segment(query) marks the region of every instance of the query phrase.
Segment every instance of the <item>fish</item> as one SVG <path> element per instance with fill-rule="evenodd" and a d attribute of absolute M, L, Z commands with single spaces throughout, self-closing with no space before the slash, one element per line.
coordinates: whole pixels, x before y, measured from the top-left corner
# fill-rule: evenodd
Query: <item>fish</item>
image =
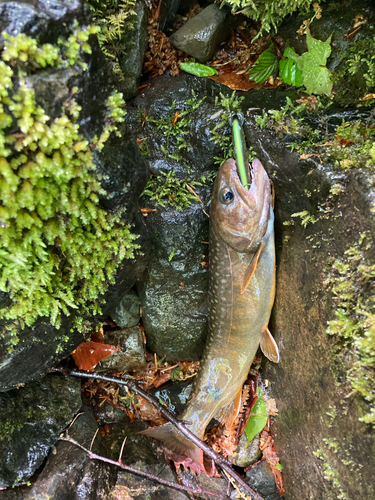
<path fill-rule="evenodd" d="M 213 418 L 224 423 L 227 429 L 233 424 L 241 406 L 242 386 L 246 379 L 259 345 L 266 356 L 275 363 L 279 361 L 278 347 L 269 330 L 268 325 L 275 295 L 275 265 L 274 218 L 270 180 L 260 160 L 255 160 L 250 167 L 251 184 L 249 189 L 243 186 L 239 177 L 235 160 L 229 158 L 220 168 L 214 184 L 210 208 L 209 263 L 209 333 L 198 373 L 193 384 L 191 396 L 185 410 L 177 417 L 185 422 L 186 427 L 202 440 L 206 427 Z M 202 450 L 184 436 L 170 423 L 147 429 L 141 433 L 163 442 L 171 458 L 178 464 L 183 464 L 198 473 L 204 472 L 211 477 L 216 472 L 212 463 L 204 457 Z"/>

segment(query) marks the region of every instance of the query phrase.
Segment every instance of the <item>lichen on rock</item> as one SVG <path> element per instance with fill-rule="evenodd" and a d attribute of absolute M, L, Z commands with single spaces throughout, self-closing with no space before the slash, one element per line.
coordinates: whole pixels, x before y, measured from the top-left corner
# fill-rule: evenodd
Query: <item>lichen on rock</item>
<path fill-rule="evenodd" d="M 81 55 L 92 52 L 88 37 L 97 31 L 96 27 L 79 28 L 75 23 L 67 39 L 59 39 L 57 45 L 45 44 L 39 47 L 36 40 L 21 33 L 14 37 L 4 32 L 5 43 L 0 62 L 0 236 L 0 290 L 9 294 L 12 301 L 11 306 L 0 309 L 0 318 L 8 320 L 5 328 L 13 332 L 11 344 L 17 344 L 17 327 L 31 326 L 39 317 L 49 317 L 52 324 L 58 326 L 62 313 L 68 315 L 75 309 L 79 309 L 77 325 L 85 312 L 99 310 L 97 300 L 112 281 L 121 259 L 133 257 L 136 236 L 131 233 L 129 227 L 121 218 L 121 212 L 108 213 L 99 205 L 99 196 L 105 195 L 95 171 L 93 156 L 96 145 L 99 150 L 111 133 L 117 129 L 117 123 L 124 121 L 124 100 L 116 90 L 107 101 L 107 120 L 102 134 L 93 145 L 83 136 L 77 123 L 81 109 L 74 100 L 75 89 L 65 103 L 59 116 L 50 118 L 36 100 L 34 90 L 28 80 L 29 75 L 49 66 L 65 68 L 78 64 L 84 71 L 87 67 Z"/>

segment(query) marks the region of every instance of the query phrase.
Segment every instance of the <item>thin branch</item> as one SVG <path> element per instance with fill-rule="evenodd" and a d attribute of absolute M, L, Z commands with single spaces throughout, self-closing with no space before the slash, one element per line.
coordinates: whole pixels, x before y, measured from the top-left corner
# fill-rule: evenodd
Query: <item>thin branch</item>
<path fill-rule="evenodd" d="M 121 379 L 97 374 L 80 372 L 73 370 L 67 373 L 73 376 L 84 378 L 89 378 L 111 382 L 126 386 L 131 390 L 144 398 L 153 406 L 186 437 L 195 444 L 222 469 L 228 473 L 234 480 L 254 497 L 254 500 L 264 500 L 232 467 L 229 461 L 218 454 L 204 442 L 186 428 L 184 424 L 169 410 L 165 407 L 154 397 L 141 388 L 132 378 Z"/>
<path fill-rule="evenodd" d="M 116 461 L 99 455 L 91 451 L 83 446 L 66 432 L 65 436 L 61 435 L 59 439 L 62 441 L 70 442 L 87 453 L 90 459 L 95 459 L 118 467 L 122 469 L 159 483 L 174 489 L 199 495 L 206 494 L 222 500 L 230 500 L 226 495 L 222 495 L 217 493 L 199 488 L 192 488 L 180 485 L 167 480 L 165 480 L 154 475 L 124 464 L 119 461 Z"/>
<path fill-rule="evenodd" d="M 120 450 L 118 462 L 121 463 L 122 463 L 122 457 L 123 451 L 127 438 L 127 437 L 126 435 L 124 439 Z"/>
<path fill-rule="evenodd" d="M 99 429 L 98 427 L 92 439 L 90 446 L 90 453 L 92 450 L 93 444 L 99 430 Z"/>

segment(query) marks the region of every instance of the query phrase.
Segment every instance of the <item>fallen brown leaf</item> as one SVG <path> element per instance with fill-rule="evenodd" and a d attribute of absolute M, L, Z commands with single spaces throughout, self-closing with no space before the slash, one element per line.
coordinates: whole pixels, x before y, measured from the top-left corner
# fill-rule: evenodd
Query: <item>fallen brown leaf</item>
<path fill-rule="evenodd" d="M 234 72 L 229 73 L 225 73 L 217 75 L 211 76 L 209 78 L 222 84 L 227 86 L 233 90 L 247 91 L 252 89 L 269 88 L 276 88 L 282 83 L 280 79 L 276 78 L 272 84 L 259 84 L 254 82 L 247 79 L 242 75 Z"/>
<path fill-rule="evenodd" d="M 266 429 L 262 431 L 260 439 L 260 448 L 263 453 L 263 455 L 267 462 L 270 466 L 275 479 L 276 484 L 279 495 L 283 496 L 285 489 L 282 477 L 281 470 L 279 470 L 279 459 L 275 444 L 272 436 L 269 430 Z"/>
<path fill-rule="evenodd" d="M 119 347 L 91 341 L 87 341 L 80 344 L 72 353 L 73 358 L 77 367 L 81 370 L 89 371 L 93 371 L 93 370 L 99 361 L 117 351 L 121 350 Z"/>

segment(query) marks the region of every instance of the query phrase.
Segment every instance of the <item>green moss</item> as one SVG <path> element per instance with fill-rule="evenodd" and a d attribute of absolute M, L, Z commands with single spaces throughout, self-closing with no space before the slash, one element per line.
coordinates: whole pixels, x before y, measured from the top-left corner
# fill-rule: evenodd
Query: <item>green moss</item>
<path fill-rule="evenodd" d="M 228 5 L 232 8 L 232 12 L 236 13 L 240 12 L 250 18 L 261 21 L 261 32 L 265 31 L 268 32 L 273 28 L 277 28 L 277 26 L 286 16 L 291 14 L 297 10 L 297 9 L 307 11 L 314 2 L 311 0 L 224 0 L 220 5 Z"/>
<path fill-rule="evenodd" d="M 186 187 L 187 183 L 193 189 L 202 184 L 188 178 L 181 180 L 176 177 L 175 171 L 165 172 L 161 171 L 159 175 L 151 177 L 146 186 L 142 194 L 155 201 L 155 204 L 164 207 L 168 204 L 178 210 L 181 210 L 186 207 L 190 206 L 193 200 L 197 201 L 197 197 L 193 195 L 191 191 Z"/>
<path fill-rule="evenodd" d="M 257 125 L 262 129 L 269 128 L 273 129 L 281 140 L 290 135 L 291 141 L 288 147 L 302 154 L 309 154 L 316 155 L 323 163 L 328 162 L 341 169 L 358 168 L 364 168 L 375 169 L 375 123 L 372 115 L 361 121 L 359 120 L 353 123 L 343 120 L 341 124 L 337 126 L 333 134 L 327 134 L 324 125 L 325 118 L 317 115 L 318 111 L 333 104 L 326 99 L 315 98 L 312 107 L 306 101 L 297 106 L 287 96 L 287 104 L 279 110 L 273 110 L 265 111 L 255 119 Z M 320 129 L 309 126 L 307 121 L 313 114 L 322 124 Z M 343 186 L 336 185 L 339 190 Z"/>
<path fill-rule="evenodd" d="M 328 334 L 339 338 L 344 346 L 353 350 L 354 360 L 352 367 L 347 374 L 348 379 L 353 387 L 367 402 L 367 412 L 359 420 L 375 425 L 375 295 L 373 291 L 375 276 L 375 265 L 371 263 L 368 253 L 371 246 L 367 234 L 363 233 L 358 243 L 346 250 L 344 256 L 332 261 L 326 271 L 327 275 L 324 284 L 331 292 L 334 298 L 335 318 L 329 322 L 327 330 Z"/>
<path fill-rule="evenodd" d="M 333 76 L 335 84 L 335 101 L 342 106 L 356 105 L 360 104 L 361 100 L 366 94 L 371 92 L 375 86 L 375 36 L 351 42 L 349 49 L 342 54 L 339 69 L 335 72 Z M 368 99 L 362 103 L 370 106 L 374 104 L 374 99 Z"/>
<path fill-rule="evenodd" d="M 263 110 L 262 115 L 255 118 L 255 122 L 261 129 L 270 128 L 274 130 L 279 138 L 281 139 L 288 135 L 291 136 L 291 143 L 287 145 L 293 150 L 303 153 L 308 148 L 319 142 L 321 134 L 318 129 L 310 127 L 307 122 L 307 119 L 311 114 L 316 115 L 318 111 L 328 107 L 331 103 L 327 98 L 321 97 L 313 97 L 311 106 L 307 101 L 297 105 L 288 97 L 286 97 L 287 104 L 279 110 L 271 110 L 267 111 Z"/>
<path fill-rule="evenodd" d="M 190 174 L 190 164 L 185 160 L 184 152 L 190 148 L 186 140 L 186 136 L 190 134 L 189 127 L 193 122 L 194 118 L 194 112 L 199 108 L 206 98 L 206 96 L 200 99 L 192 89 L 192 97 L 185 102 L 182 110 L 177 110 L 175 99 L 172 103 L 170 111 L 159 118 L 154 118 L 150 116 L 145 117 L 146 122 L 157 128 L 161 132 L 166 140 L 165 144 L 161 144 L 160 148 L 165 156 L 181 163 Z M 144 118 L 141 110 L 139 110 L 140 116 L 140 120 Z"/>
<path fill-rule="evenodd" d="M 98 37 L 99 43 L 103 52 L 106 56 L 116 76 L 121 80 L 123 77 L 119 62 L 119 57 L 124 51 L 124 40 L 126 40 L 127 35 L 134 27 L 136 13 L 134 9 L 135 1 L 131 0 L 107 0 L 103 1 L 97 0 L 87 0 L 93 14 L 93 19 L 99 29 Z"/>
<path fill-rule="evenodd" d="M 312 453 L 322 461 L 322 471 L 324 479 L 329 482 L 333 485 L 337 492 L 337 499 L 344 500 L 349 500 L 342 487 L 340 483 L 338 471 L 332 466 L 327 456 L 325 450 L 319 449 Z"/>
<path fill-rule="evenodd" d="M 86 68 L 80 57 L 81 52 L 90 52 L 88 37 L 98 30 L 94 27 L 81 30 L 74 26 L 73 31 L 67 40 L 59 40 L 57 47 L 46 43 L 40 48 L 35 40 L 22 34 L 15 37 L 3 34 L 6 40 L 0 61 L 0 290 L 10 293 L 12 306 L 0 310 L 0 318 L 9 320 L 7 328 L 13 333 L 11 344 L 17 344 L 16 327 L 30 326 L 41 316 L 49 317 L 52 324 L 59 326 L 62 313 L 68 315 L 76 308 L 80 314 L 99 309 L 97 300 L 113 280 L 117 268 L 123 257 L 131 258 L 136 247 L 133 235 L 118 213 L 111 215 L 100 207 L 98 196 L 105 194 L 94 171 L 92 146 L 80 133 L 77 121 L 80 110 L 73 97 L 66 102 L 61 115 L 52 120 L 36 102 L 34 90 L 27 85 L 26 76 L 40 66 L 66 67 L 77 63 Z M 108 99 L 108 116 L 104 132 L 106 136 L 99 139 L 97 144 L 100 148 L 106 139 L 124 117 L 122 94 L 115 93 Z"/>

